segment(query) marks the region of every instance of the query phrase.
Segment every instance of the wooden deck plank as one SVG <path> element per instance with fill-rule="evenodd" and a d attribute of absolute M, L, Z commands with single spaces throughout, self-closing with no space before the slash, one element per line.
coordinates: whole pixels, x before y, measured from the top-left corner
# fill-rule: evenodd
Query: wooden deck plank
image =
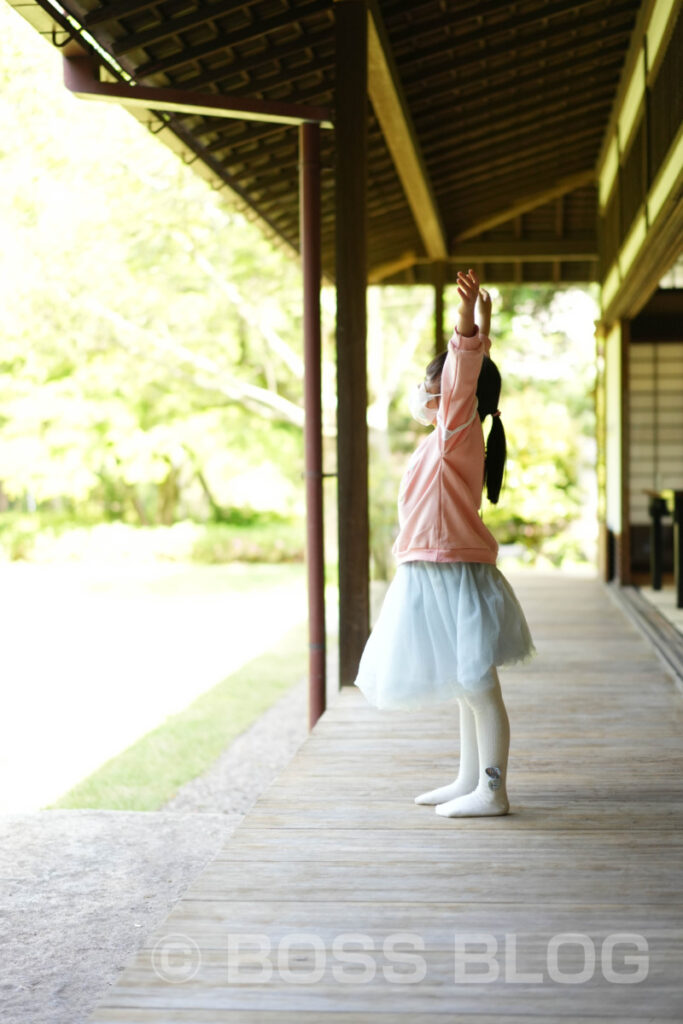
<path fill-rule="evenodd" d="M 127 965 L 90 1020 L 94 1024 L 271 1024 L 472 1024 L 655 1023 L 683 1019 L 680 979 L 683 956 L 683 701 L 674 683 L 644 639 L 596 581 L 553 576 L 515 580 L 539 653 L 537 660 L 500 673 L 511 724 L 509 786 L 511 813 L 501 818 L 444 819 L 413 801 L 418 793 L 451 780 L 458 769 L 458 704 L 415 712 L 381 712 L 369 706 L 357 688 L 346 688 L 234 833 Z M 487 964 L 470 965 L 467 980 L 456 977 L 457 945 L 479 934 L 495 946 Z M 400 950 L 419 956 L 424 977 L 398 979 L 386 973 L 393 965 L 386 945 L 402 935 L 412 937 Z M 337 956 L 340 936 L 361 935 L 352 953 L 367 956 L 365 980 Z M 647 944 L 647 974 L 636 984 L 625 983 L 634 937 Z M 245 942 L 254 933 L 268 943 L 269 980 Z M 603 945 L 616 935 L 626 936 L 614 955 L 614 977 L 603 972 Z M 558 966 L 570 980 L 552 977 L 549 949 L 559 942 Z M 572 981 L 586 964 L 593 970 L 580 984 Z M 475 975 L 486 968 L 499 974 L 485 982 Z M 229 939 L 243 945 L 228 952 Z"/>
<path fill-rule="evenodd" d="M 525 903 L 505 903 L 443 902 L 430 905 L 426 915 L 422 903 L 407 901 L 385 902 L 381 905 L 358 898 L 343 899 L 301 902 L 287 900 L 183 900 L 170 920 L 146 937 L 141 950 L 152 951 L 164 937 L 176 931 L 193 939 L 203 948 L 227 949 L 227 930 L 240 934 L 266 930 L 276 947 L 284 937 L 292 936 L 292 948 L 306 948 L 307 942 L 294 936 L 314 933 L 327 949 L 332 949 L 334 940 L 340 934 L 361 931 L 374 939 L 379 948 L 387 937 L 406 931 L 419 934 L 428 950 L 453 950 L 456 935 L 484 930 L 499 937 L 514 932 L 522 943 L 532 941 L 545 945 L 553 935 L 580 930 L 598 946 L 607 935 L 617 932 L 646 932 L 650 943 L 664 942 L 680 954 L 683 943 L 683 899 L 654 907 L 642 905 L 593 903 L 545 903 L 538 906 Z"/>
<path fill-rule="evenodd" d="M 365 863 L 359 868 L 358 864 L 303 861 L 277 862 L 252 859 L 246 872 L 244 861 L 219 860 L 207 865 L 201 877 L 186 893 L 186 898 L 220 899 L 226 888 L 241 900 L 273 900 L 285 891 L 289 899 L 304 902 L 346 895 L 382 903 L 404 899 L 429 904 L 466 898 L 479 903 L 490 902 L 499 905 L 509 901 L 517 903 L 533 900 L 537 906 L 548 901 L 574 903 L 580 899 L 599 899 L 623 903 L 625 890 L 629 895 L 629 904 L 666 905 L 671 898 L 671 855 L 679 852 L 667 849 L 634 855 L 623 849 L 620 855 L 577 863 L 571 873 L 564 872 L 561 896 L 557 896 L 557 880 L 566 868 L 567 854 L 562 852 L 534 857 L 524 854 L 524 870 L 520 869 L 520 851 L 508 857 L 487 852 L 483 858 L 481 848 L 474 857 L 467 858 L 457 849 L 451 859 L 416 864 L 416 857 Z"/>
<path fill-rule="evenodd" d="M 455 844 L 449 833 L 434 834 L 426 845 L 417 830 L 403 831 L 339 829 L 329 833 L 304 829 L 252 828 L 248 830 L 238 830 L 216 856 L 214 862 L 248 860 L 257 855 L 259 859 L 319 861 L 329 859 L 338 863 L 339 845 L 343 845 L 346 863 L 365 863 L 372 854 L 390 855 L 389 860 L 420 852 L 423 862 L 458 857 L 481 856 L 481 840 L 478 834 L 469 831 L 460 833 Z M 547 832 L 543 830 L 524 834 L 488 833 L 486 839 L 487 850 L 496 856 L 515 856 L 524 853 L 530 856 L 573 852 L 587 856 L 612 858 L 626 847 L 645 856 L 650 852 L 665 849 L 675 856 L 683 847 L 683 834 L 662 828 L 635 833 L 625 830 L 606 832 L 599 829 L 577 833 L 572 831 Z"/>
<path fill-rule="evenodd" d="M 326 1012 L 323 1019 L 316 1011 L 287 1011 L 204 1009 L 180 1010 L 154 1007 L 146 1009 L 133 1008 L 129 1009 L 114 1008 L 100 1010 L 97 1019 L 98 1024 L 313 1024 L 318 1020 L 324 1019 L 325 1024 L 500 1024 L 500 1015 L 467 1014 L 437 1011 L 377 1013 L 373 1012 L 370 1022 L 366 1012 Z M 605 1016 L 560 1016 L 543 1014 L 534 1016 L 532 1024 L 606 1024 Z M 671 1024 L 671 1017 L 647 1016 L 621 1016 L 615 1019 L 624 1024 Z M 529 1015 L 505 1015 L 505 1024 L 530 1024 Z"/>
<path fill-rule="evenodd" d="M 530 791 L 511 799 L 510 813 L 502 818 L 472 819 L 465 828 L 483 832 L 533 829 L 560 830 L 612 830 L 661 828 L 663 824 L 673 829 L 681 829 L 683 825 L 683 805 L 676 795 L 668 799 L 665 794 L 653 803 L 654 792 L 647 788 L 640 800 L 635 790 L 632 796 L 620 790 L 601 789 L 599 801 L 595 792 L 574 793 L 560 805 L 556 793 L 546 786 L 543 792 Z M 271 826 L 293 828 L 347 828 L 350 821 L 350 807 L 342 805 L 309 804 L 305 813 L 297 806 L 282 807 L 274 802 L 268 805 L 265 801 L 254 806 L 240 828 Z M 394 806 L 387 803 L 372 806 L 358 801 L 353 807 L 353 821 L 356 828 L 382 828 L 400 831 L 406 828 L 405 815 L 397 814 Z M 411 817 L 411 827 L 430 835 L 437 830 L 452 829 L 454 819 L 444 819 L 428 810 L 421 817 Z"/>

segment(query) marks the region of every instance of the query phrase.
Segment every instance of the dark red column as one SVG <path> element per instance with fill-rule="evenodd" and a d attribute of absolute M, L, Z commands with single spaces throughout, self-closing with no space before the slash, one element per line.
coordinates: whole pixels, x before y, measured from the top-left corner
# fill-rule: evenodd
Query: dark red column
<path fill-rule="evenodd" d="M 307 558 L 309 633 L 309 729 L 313 727 L 326 708 L 326 666 L 323 523 L 321 379 L 320 286 L 321 282 L 320 221 L 320 127 L 313 122 L 300 125 L 300 240 L 302 260 L 304 328 L 305 464 L 307 526 Z"/>

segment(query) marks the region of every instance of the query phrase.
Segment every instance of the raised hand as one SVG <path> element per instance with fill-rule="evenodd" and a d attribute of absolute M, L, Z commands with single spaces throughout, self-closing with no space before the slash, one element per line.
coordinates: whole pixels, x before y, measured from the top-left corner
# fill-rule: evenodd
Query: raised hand
<path fill-rule="evenodd" d="M 458 332 L 469 337 L 475 333 L 475 321 L 474 316 L 475 306 L 479 292 L 479 281 L 474 271 L 470 268 L 466 274 L 459 270 L 457 289 L 461 299 L 458 314 Z"/>
<path fill-rule="evenodd" d="M 491 314 L 492 304 L 491 297 L 488 291 L 482 287 L 480 287 L 476 305 L 476 321 L 482 334 L 489 335 L 491 323 Z"/>

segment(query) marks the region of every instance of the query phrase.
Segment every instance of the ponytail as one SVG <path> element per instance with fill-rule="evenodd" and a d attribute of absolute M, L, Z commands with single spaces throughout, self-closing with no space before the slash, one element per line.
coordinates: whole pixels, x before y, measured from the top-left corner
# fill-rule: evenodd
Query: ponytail
<path fill-rule="evenodd" d="M 484 479 L 489 501 L 493 504 L 497 504 L 501 489 L 506 459 L 506 438 L 498 407 L 501 389 L 501 378 L 497 365 L 486 355 L 482 363 L 477 385 L 477 394 L 479 415 L 482 422 L 487 415 L 491 415 L 492 421 L 486 444 Z"/>
<path fill-rule="evenodd" d="M 489 501 L 494 505 L 498 502 L 502 484 L 506 457 L 506 437 L 504 428 L 499 414 L 492 416 L 492 422 L 486 443 L 485 472 L 485 482 Z"/>

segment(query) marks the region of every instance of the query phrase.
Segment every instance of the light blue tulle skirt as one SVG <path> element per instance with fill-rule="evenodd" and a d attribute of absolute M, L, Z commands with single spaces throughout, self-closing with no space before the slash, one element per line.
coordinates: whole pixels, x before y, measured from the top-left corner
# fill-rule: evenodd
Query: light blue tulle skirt
<path fill-rule="evenodd" d="M 511 585 L 495 565 L 485 563 L 409 561 L 400 564 L 387 590 L 379 616 L 365 647 L 355 682 L 370 704 L 380 708 L 414 709 L 427 707 L 490 688 L 496 681 L 489 673 L 491 666 L 503 666 L 526 660 L 535 654 L 535 647 L 522 609 Z"/>

